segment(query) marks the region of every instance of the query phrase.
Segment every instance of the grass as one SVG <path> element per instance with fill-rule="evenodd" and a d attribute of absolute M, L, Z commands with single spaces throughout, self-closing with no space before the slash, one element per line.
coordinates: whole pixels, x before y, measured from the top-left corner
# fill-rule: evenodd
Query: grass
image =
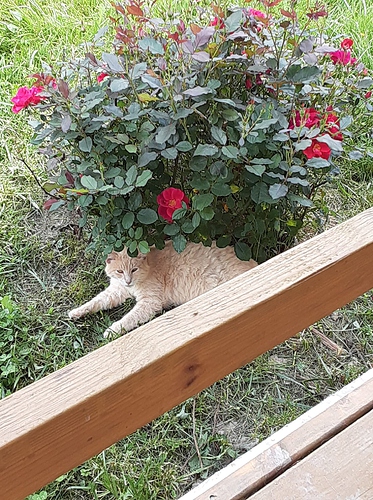
<path fill-rule="evenodd" d="M 1 398 L 103 345 L 102 331 L 123 313 L 122 309 L 88 318 L 76 325 L 67 320 L 66 311 L 97 293 L 106 285 L 100 256 L 84 254 L 86 241 L 76 236 L 76 220 L 68 213 L 47 214 L 41 210 L 43 196 L 33 177 L 20 159 L 24 158 L 38 175 L 44 176 L 43 167 L 29 143 L 29 133 L 23 117 L 10 113 L 10 98 L 30 73 L 40 70 L 42 61 L 56 61 L 80 49 L 79 45 L 90 39 L 106 21 L 111 3 L 95 0 L 66 0 L 63 5 L 47 0 L 10 0 L 0 6 L 0 330 L 0 380 Z M 195 483 L 206 477 L 373 366 L 373 322 L 372 291 L 317 324 L 250 363 L 60 478 L 29 498 L 33 500 L 119 499 L 158 500 L 175 498 Z M 324 192 L 330 211 L 329 217 L 322 221 L 324 226 L 344 220 L 373 204 L 373 161 L 369 158 L 352 163 L 346 155 L 341 162 L 341 175 Z M 347 33 L 355 39 L 359 56 L 373 70 L 373 54 L 368 35 L 373 28 L 373 7 L 363 1 L 333 0 L 328 2 L 334 21 L 327 24 L 333 33 Z M 372 147 L 372 121 L 360 124 L 359 143 Z M 188 17 L 197 5 L 175 0 L 173 11 Z M 315 334 L 315 329 L 325 334 L 341 348 L 339 355 L 326 347 Z M 168 1 L 159 0 L 159 8 L 169 8 Z"/>

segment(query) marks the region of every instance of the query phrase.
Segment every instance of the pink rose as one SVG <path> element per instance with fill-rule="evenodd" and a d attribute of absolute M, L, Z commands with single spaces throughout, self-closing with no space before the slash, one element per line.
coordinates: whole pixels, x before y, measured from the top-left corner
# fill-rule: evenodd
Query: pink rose
<path fill-rule="evenodd" d="M 172 223 L 172 216 L 176 209 L 182 208 L 182 202 L 186 203 L 186 204 L 189 209 L 189 199 L 182 190 L 175 188 L 171 187 L 164 190 L 157 196 L 158 210 L 158 214 L 169 223 Z"/>
<path fill-rule="evenodd" d="M 353 64 L 356 62 L 356 58 L 352 58 L 351 56 L 351 52 L 348 50 L 339 50 L 332 52 L 329 54 L 334 64 L 340 64 L 344 66 L 348 65 L 349 64 Z"/>
<path fill-rule="evenodd" d="M 17 114 L 23 109 L 29 106 L 38 104 L 42 101 L 43 97 L 38 95 L 44 90 L 43 87 L 38 87 L 32 86 L 34 87 L 29 88 L 25 86 L 18 89 L 17 93 L 11 100 L 13 103 L 12 111 Z"/>
<path fill-rule="evenodd" d="M 262 20 L 267 18 L 266 14 L 259 10 L 253 8 L 249 8 L 248 13 L 249 11 L 249 15 L 250 15 L 258 19 L 258 20 Z"/>
<path fill-rule="evenodd" d="M 219 18 L 220 17 L 215 16 L 213 20 L 210 22 L 210 26 L 215 26 L 219 29 L 223 29 L 225 26 L 223 19 Z"/>

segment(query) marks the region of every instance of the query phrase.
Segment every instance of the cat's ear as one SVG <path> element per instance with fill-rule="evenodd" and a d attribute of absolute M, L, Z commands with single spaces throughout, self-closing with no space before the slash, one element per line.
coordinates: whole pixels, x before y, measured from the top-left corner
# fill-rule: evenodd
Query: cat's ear
<path fill-rule="evenodd" d="M 112 252 L 107 256 L 106 260 L 106 264 L 108 264 L 113 261 L 118 259 L 118 253 L 114 251 Z"/>
<path fill-rule="evenodd" d="M 147 257 L 147 254 L 142 254 L 144 253 L 139 252 L 137 256 L 137 260 L 138 259 L 142 261 L 145 261 Z"/>

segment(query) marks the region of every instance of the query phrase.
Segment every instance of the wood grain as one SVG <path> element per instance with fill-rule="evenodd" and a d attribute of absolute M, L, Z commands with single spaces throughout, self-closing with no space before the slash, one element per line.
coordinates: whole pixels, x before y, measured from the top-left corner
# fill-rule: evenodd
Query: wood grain
<path fill-rule="evenodd" d="M 372 458 L 373 442 L 373 410 L 372 410 L 325 444 L 255 494 L 250 496 L 250 500 L 276 500 L 280 499 L 295 500 L 313 500 L 317 499 L 328 500 L 371 500 L 373 496 L 373 462 Z"/>
<path fill-rule="evenodd" d="M 373 409 L 373 368 L 360 377 L 326 399 L 243 455 L 180 498 L 180 500 L 239 500 L 247 498 L 297 462 L 301 460 L 354 422 L 359 418 Z M 275 500 L 288 497 L 279 495 Z"/>
<path fill-rule="evenodd" d="M 7 500 L 20 499 L 112 444 L 237 368 L 243 365 L 373 287 L 373 209 L 369 209 L 350 220 L 276 257 L 239 277 L 164 315 L 58 371 L 4 399 L 0 404 L 0 491 Z"/>

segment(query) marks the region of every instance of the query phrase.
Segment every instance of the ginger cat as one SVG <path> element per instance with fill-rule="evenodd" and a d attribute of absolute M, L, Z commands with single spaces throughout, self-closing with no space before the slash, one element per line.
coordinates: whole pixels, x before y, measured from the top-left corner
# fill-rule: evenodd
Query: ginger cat
<path fill-rule="evenodd" d="M 134 258 L 128 257 L 126 249 L 120 252 L 113 252 L 107 257 L 105 270 L 110 280 L 109 287 L 85 304 L 69 312 L 70 319 L 77 319 L 100 310 L 113 308 L 119 305 L 131 297 L 136 299 L 136 305 L 120 320 L 114 323 L 104 333 L 104 337 L 108 337 L 113 333 L 121 333 L 131 330 L 148 321 L 157 313 L 172 306 L 180 305 L 258 265 L 254 260 L 242 261 L 237 258 L 232 247 L 220 248 L 216 247 L 215 243 L 210 247 L 189 242 L 183 252 L 179 254 L 174 249 L 170 240 L 163 250 L 152 248 L 148 254 L 140 254 Z"/>

